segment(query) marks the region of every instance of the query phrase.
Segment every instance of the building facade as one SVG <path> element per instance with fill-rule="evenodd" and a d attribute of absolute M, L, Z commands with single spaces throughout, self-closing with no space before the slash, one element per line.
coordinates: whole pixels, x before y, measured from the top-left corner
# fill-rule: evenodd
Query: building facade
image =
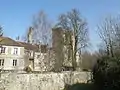
<path fill-rule="evenodd" d="M 24 67 L 24 47 L 20 46 L 18 43 L 11 39 L 6 37 L 0 37 L 0 47 L 1 45 L 0 50 L 0 69 L 7 70 L 16 70 L 14 69 L 18 70 L 22 70 Z"/>
<path fill-rule="evenodd" d="M 45 71 L 45 68 L 41 68 L 41 63 L 45 61 L 45 57 L 47 60 L 46 56 L 49 56 L 45 54 L 47 54 L 47 45 L 39 45 L 33 44 L 35 45 L 28 43 L 16 41 L 10 38 L 6 37 L 0 37 L 0 69 L 3 70 L 9 71 L 16 70 L 23 70 L 27 67 L 30 67 L 32 71 Z"/>

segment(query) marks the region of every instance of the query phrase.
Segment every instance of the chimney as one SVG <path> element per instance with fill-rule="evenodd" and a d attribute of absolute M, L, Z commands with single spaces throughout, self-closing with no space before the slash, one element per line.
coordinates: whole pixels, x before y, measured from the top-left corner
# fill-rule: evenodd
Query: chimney
<path fill-rule="evenodd" d="M 27 38 L 28 38 L 28 43 L 32 44 L 33 42 L 32 38 L 32 34 L 33 28 L 31 27 L 29 27 Z"/>

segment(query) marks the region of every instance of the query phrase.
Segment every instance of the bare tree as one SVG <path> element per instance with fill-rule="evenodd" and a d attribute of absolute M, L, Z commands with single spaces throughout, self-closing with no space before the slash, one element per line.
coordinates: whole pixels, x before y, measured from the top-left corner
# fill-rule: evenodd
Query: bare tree
<path fill-rule="evenodd" d="M 33 29 L 33 39 L 35 43 L 40 43 L 41 42 L 43 44 L 49 44 L 51 41 L 51 32 L 52 24 L 50 20 L 48 18 L 44 11 L 40 11 L 38 14 L 33 17 L 33 21 L 32 25 Z"/>
<path fill-rule="evenodd" d="M 92 70 L 93 66 L 95 65 L 97 60 L 96 61 L 97 57 L 98 57 L 96 51 L 95 53 L 91 53 L 87 51 L 86 50 L 83 54 L 82 52 L 82 61 L 81 66 L 83 67 L 80 67 L 84 70 Z"/>
<path fill-rule="evenodd" d="M 103 44 L 105 45 L 106 51 L 108 56 L 110 56 L 114 57 L 114 50 L 116 47 L 117 46 L 118 48 L 120 37 L 119 38 L 120 30 L 120 25 L 119 27 L 120 23 L 120 20 L 116 17 L 109 16 L 105 18 L 104 19 L 102 23 L 98 25 L 98 30 L 97 28 L 98 32 L 98 33 L 101 39 Z"/>
<path fill-rule="evenodd" d="M 50 19 L 48 17 L 46 13 L 42 10 L 40 12 L 33 16 L 32 24 L 31 24 L 30 28 L 32 28 L 32 41 L 37 44 L 41 44 L 39 43 L 43 44 L 48 45 L 46 44 L 51 45 L 51 36 L 52 32 L 51 27 L 52 29 L 52 23 Z M 21 37 L 23 41 L 27 42 L 28 41 L 28 37 L 29 29 L 27 29 L 24 36 Z"/>
<path fill-rule="evenodd" d="M 51 50 L 49 52 L 49 45 L 50 47 L 52 42 L 51 40 L 52 32 L 51 28 L 52 30 L 52 23 L 50 19 L 48 19 L 47 15 L 44 11 L 40 11 L 38 14 L 33 17 L 32 28 L 33 28 L 32 35 L 34 43 L 39 43 L 45 45 L 47 45 L 47 49 L 45 54 L 43 56 L 41 55 L 39 59 L 40 64 L 39 62 L 39 64 L 40 68 L 45 70 L 46 71 L 51 71 L 49 70 L 53 69 L 55 60 L 54 59 L 54 55 Z M 43 57 L 45 57 L 44 59 L 40 59 Z"/>
<path fill-rule="evenodd" d="M 72 64 L 75 69 L 77 66 L 76 59 L 76 55 L 78 51 L 81 53 L 82 48 L 86 47 L 88 44 L 88 39 L 89 41 L 88 34 L 88 30 L 87 23 L 80 15 L 79 11 L 75 9 L 74 9 L 69 12 L 65 14 L 60 15 L 59 19 L 58 20 L 58 24 L 55 26 L 60 27 L 61 27 L 66 30 L 68 30 L 72 32 L 72 39 L 71 43 L 72 55 Z"/>
<path fill-rule="evenodd" d="M 105 44 L 101 42 L 98 46 L 98 51 L 94 52 L 96 53 L 98 57 L 106 56 L 107 55 L 106 50 L 106 45 Z"/>
<path fill-rule="evenodd" d="M 114 40 L 113 38 L 114 42 L 114 53 L 115 55 L 118 54 L 120 53 L 119 51 L 120 51 L 120 15 L 117 15 L 114 19 L 114 28 L 113 26 L 114 30 Z M 119 52 L 119 53 L 118 53 L 118 52 Z"/>
<path fill-rule="evenodd" d="M 39 63 L 39 65 L 41 72 L 47 72 L 55 70 L 54 69 L 55 60 L 53 50 L 49 49 L 48 49 L 46 53 L 41 53 L 45 55 L 40 55 L 39 59 L 38 57 Z"/>
<path fill-rule="evenodd" d="M 3 29 L 0 25 L 0 36 L 3 36 Z"/>
<path fill-rule="evenodd" d="M 49 51 L 49 49 L 51 46 L 52 41 L 51 43 L 52 25 L 52 23 L 48 18 L 45 12 L 44 11 L 40 11 L 38 14 L 34 15 L 31 27 L 27 30 L 25 36 L 23 38 L 24 41 L 29 43 L 32 42 L 35 44 L 39 45 L 40 49 L 39 55 L 37 56 L 40 56 L 36 59 L 38 59 L 39 66 L 37 66 L 41 69 L 40 70 L 46 71 L 50 71 L 53 67 L 55 65 L 53 65 L 55 61 L 54 60 L 54 55 L 53 53 Z M 45 48 L 43 48 L 47 51 L 43 52 L 45 53 L 41 52 L 41 46 L 45 46 Z"/>

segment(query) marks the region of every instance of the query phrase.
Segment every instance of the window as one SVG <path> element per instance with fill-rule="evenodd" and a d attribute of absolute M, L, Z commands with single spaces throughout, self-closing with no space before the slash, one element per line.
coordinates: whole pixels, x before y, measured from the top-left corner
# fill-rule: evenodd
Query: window
<path fill-rule="evenodd" d="M 5 51 L 6 47 L 1 47 L 0 50 L 1 53 L 5 53 Z"/>
<path fill-rule="evenodd" d="M 14 53 L 12 54 L 18 54 L 18 48 L 14 48 Z"/>
<path fill-rule="evenodd" d="M 4 59 L 0 59 L 0 66 L 4 66 Z"/>
<path fill-rule="evenodd" d="M 13 66 L 17 66 L 17 60 L 13 60 Z"/>

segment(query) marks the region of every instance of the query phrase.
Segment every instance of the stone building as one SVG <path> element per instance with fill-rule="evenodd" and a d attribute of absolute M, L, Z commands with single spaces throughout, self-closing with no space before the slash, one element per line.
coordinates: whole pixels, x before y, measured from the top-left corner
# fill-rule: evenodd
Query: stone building
<path fill-rule="evenodd" d="M 61 28 L 56 28 L 58 29 L 52 29 L 52 44 L 53 50 L 55 54 L 55 61 L 56 59 L 55 63 L 55 67 L 56 71 L 62 71 L 60 70 L 63 64 L 62 64 L 64 60 L 63 47 L 63 30 L 62 32 Z"/>
<path fill-rule="evenodd" d="M 4 69 L 5 70 L 12 70 L 16 69 L 18 70 L 22 70 L 27 67 L 30 67 L 32 71 L 49 71 L 54 67 L 56 71 L 61 71 L 62 68 L 60 67 L 73 67 L 72 64 L 72 54 L 74 41 L 72 32 L 71 31 L 63 30 L 60 28 L 58 28 L 52 29 L 52 46 L 51 48 L 46 45 L 39 44 L 35 44 L 32 39 L 32 29 L 30 26 L 29 31 L 27 36 L 28 40 L 29 41 L 25 42 L 16 41 L 10 38 L 6 37 L 0 37 L 0 46 L 1 44 L 0 51 L 1 51 L 0 58 L 0 68 Z M 77 60 L 78 62 L 79 60 L 79 54 L 78 52 Z"/>
<path fill-rule="evenodd" d="M 60 68 L 61 66 L 66 67 L 73 67 L 72 64 L 72 52 L 74 47 L 73 47 L 75 42 L 74 37 L 72 31 L 68 30 L 64 30 L 61 28 L 56 28 L 52 29 L 52 38 L 53 42 L 52 43 L 53 49 L 55 53 L 55 57 L 57 62 L 56 63 L 56 69 L 57 67 Z M 79 58 L 80 60 L 79 54 L 77 51 L 77 57 L 76 55 L 77 63 L 79 63 Z"/>

